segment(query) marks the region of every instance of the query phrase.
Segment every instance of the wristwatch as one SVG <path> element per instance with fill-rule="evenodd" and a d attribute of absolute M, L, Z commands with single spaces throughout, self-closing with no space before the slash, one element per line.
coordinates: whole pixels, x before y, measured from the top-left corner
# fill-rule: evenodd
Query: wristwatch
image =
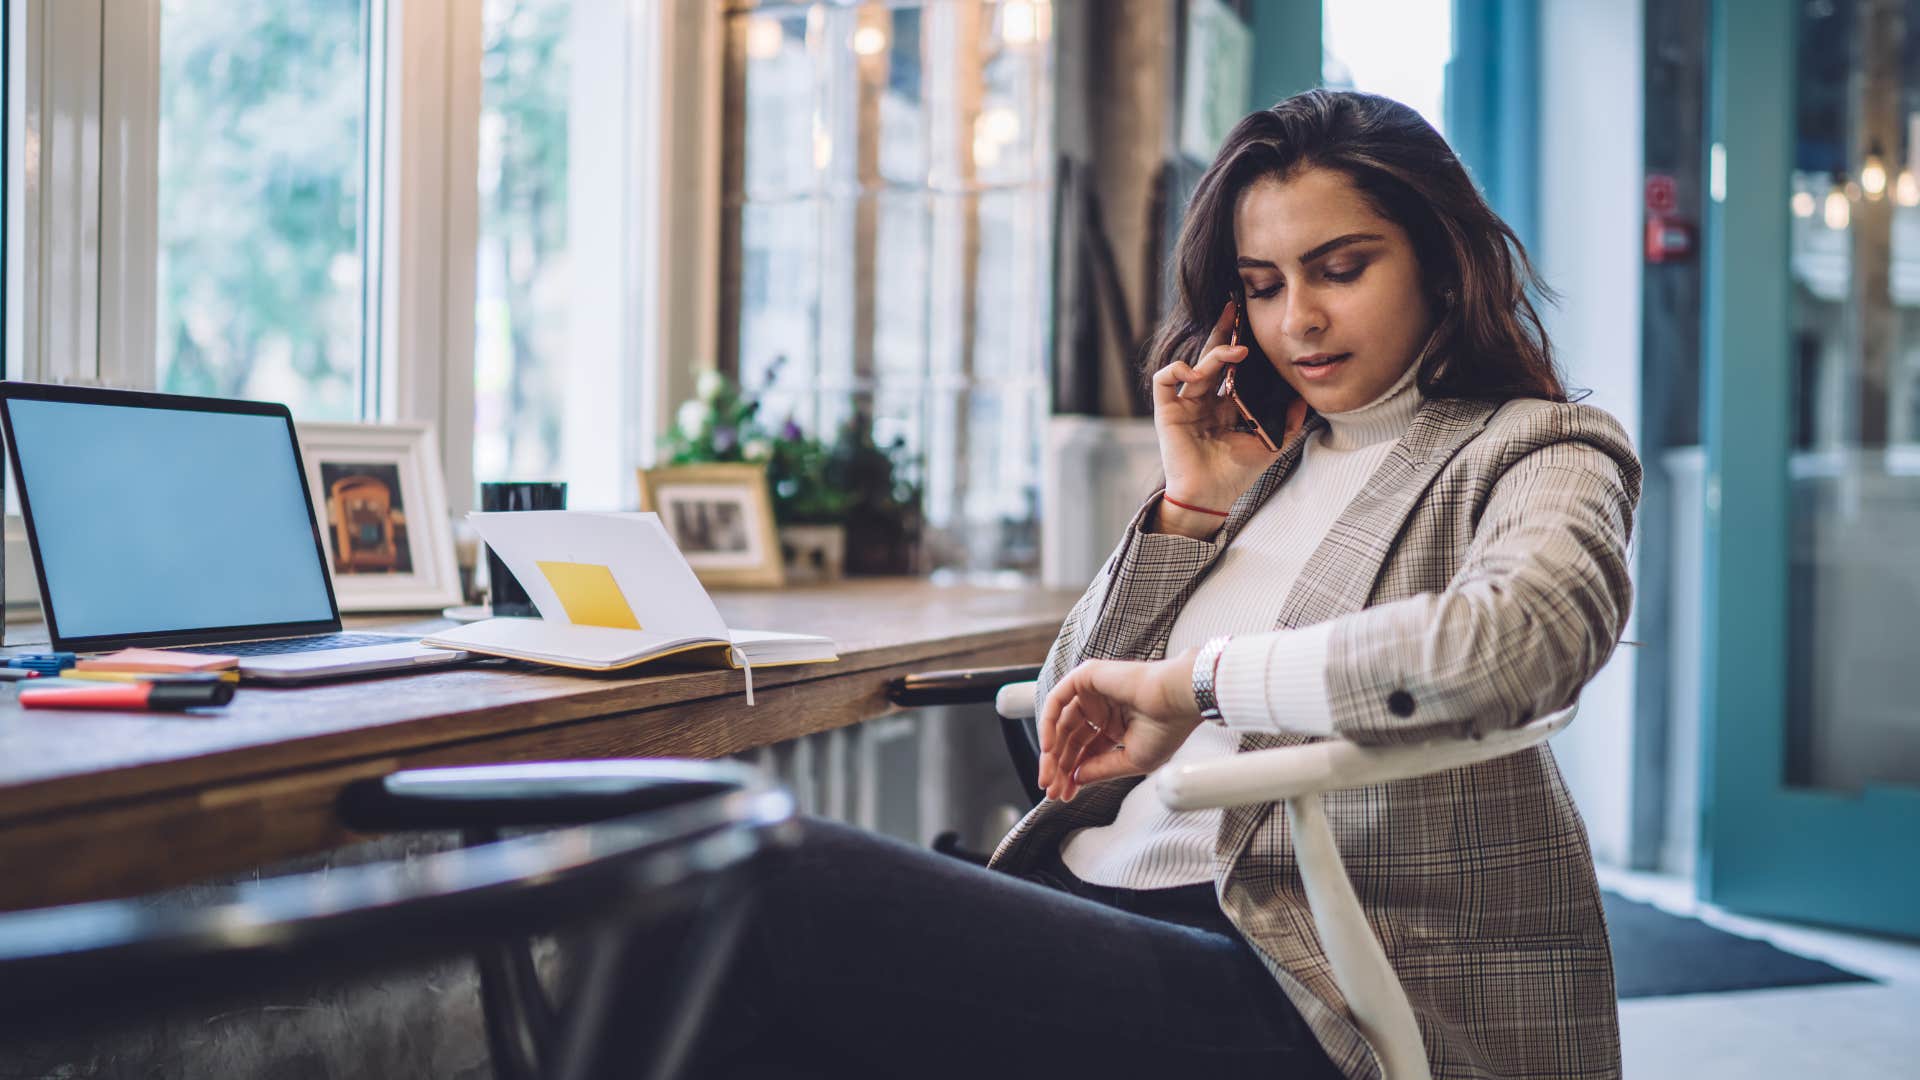
<path fill-rule="evenodd" d="M 1224 718 L 1220 710 L 1216 694 L 1216 684 L 1219 662 L 1224 650 L 1232 639 L 1232 635 L 1221 635 L 1208 640 L 1199 650 L 1192 669 L 1191 682 L 1196 703 L 1199 708 L 1201 719 L 1217 724 L 1224 724 Z"/>

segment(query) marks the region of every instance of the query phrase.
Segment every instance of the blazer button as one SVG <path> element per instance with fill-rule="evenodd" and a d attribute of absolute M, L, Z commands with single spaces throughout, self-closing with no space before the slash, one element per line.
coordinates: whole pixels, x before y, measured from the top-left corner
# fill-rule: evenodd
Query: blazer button
<path fill-rule="evenodd" d="M 1412 715 L 1415 710 L 1415 703 L 1413 697 L 1407 692 L 1403 690 L 1396 690 L 1390 694 L 1387 700 L 1388 709 L 1393 715 L 1404 718 Z"/>

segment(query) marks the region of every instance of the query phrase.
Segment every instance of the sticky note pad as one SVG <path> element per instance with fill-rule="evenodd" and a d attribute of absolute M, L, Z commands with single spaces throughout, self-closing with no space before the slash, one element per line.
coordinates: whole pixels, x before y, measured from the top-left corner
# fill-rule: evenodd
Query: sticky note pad
<path fill-rule="evenodd" d="M 572 623 L 583 625 L 638 630 L 642 629 L 609 568 L 605 565 L 539 561 L 538 566 L 555 592 Z"/>

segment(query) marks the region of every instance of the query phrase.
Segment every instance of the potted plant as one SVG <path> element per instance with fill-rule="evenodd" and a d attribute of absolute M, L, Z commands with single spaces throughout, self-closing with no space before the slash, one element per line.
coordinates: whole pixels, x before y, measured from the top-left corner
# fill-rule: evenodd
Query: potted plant
<path fill-rule="evenodd" d="M 922 520 L 922 488 L 912 474 L 917 471 L 903 439 L 897 437 L 885 447 L 875 443 L 871 419 L 864 411 L 856 413 L 842 428 L 827 463 L 826 477 L 830 485 L 851 497 L 842 517 L 847 527 L 846 569 L 852 574 L 907 574 L 917 572 Z"/>
<path fill-rule="evenodd" d="M 769 480 L 773 491 L 783 556 L 790 581 L 826 581 L 840 578 L 845 564 L 847 527 L 845 518 L 854 501 L 851 492 L 833 483 L 828 475 L 833 448 L 804 433 L 792 419 L 786 420 L 769 447 Z"/>

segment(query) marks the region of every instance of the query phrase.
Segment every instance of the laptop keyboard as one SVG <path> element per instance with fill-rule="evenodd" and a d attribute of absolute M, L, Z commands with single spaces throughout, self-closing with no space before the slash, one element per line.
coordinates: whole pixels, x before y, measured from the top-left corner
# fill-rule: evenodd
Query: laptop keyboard
<path fill-rule="evenodd" d="M 338 633 L 297 638 L 179 647 L 176 651 L 216 652 L 221 654 L 245 657 L 328 650 L 356 647 L 402 643 L 404 639 L 386 635 L 372 634 Z"/>

